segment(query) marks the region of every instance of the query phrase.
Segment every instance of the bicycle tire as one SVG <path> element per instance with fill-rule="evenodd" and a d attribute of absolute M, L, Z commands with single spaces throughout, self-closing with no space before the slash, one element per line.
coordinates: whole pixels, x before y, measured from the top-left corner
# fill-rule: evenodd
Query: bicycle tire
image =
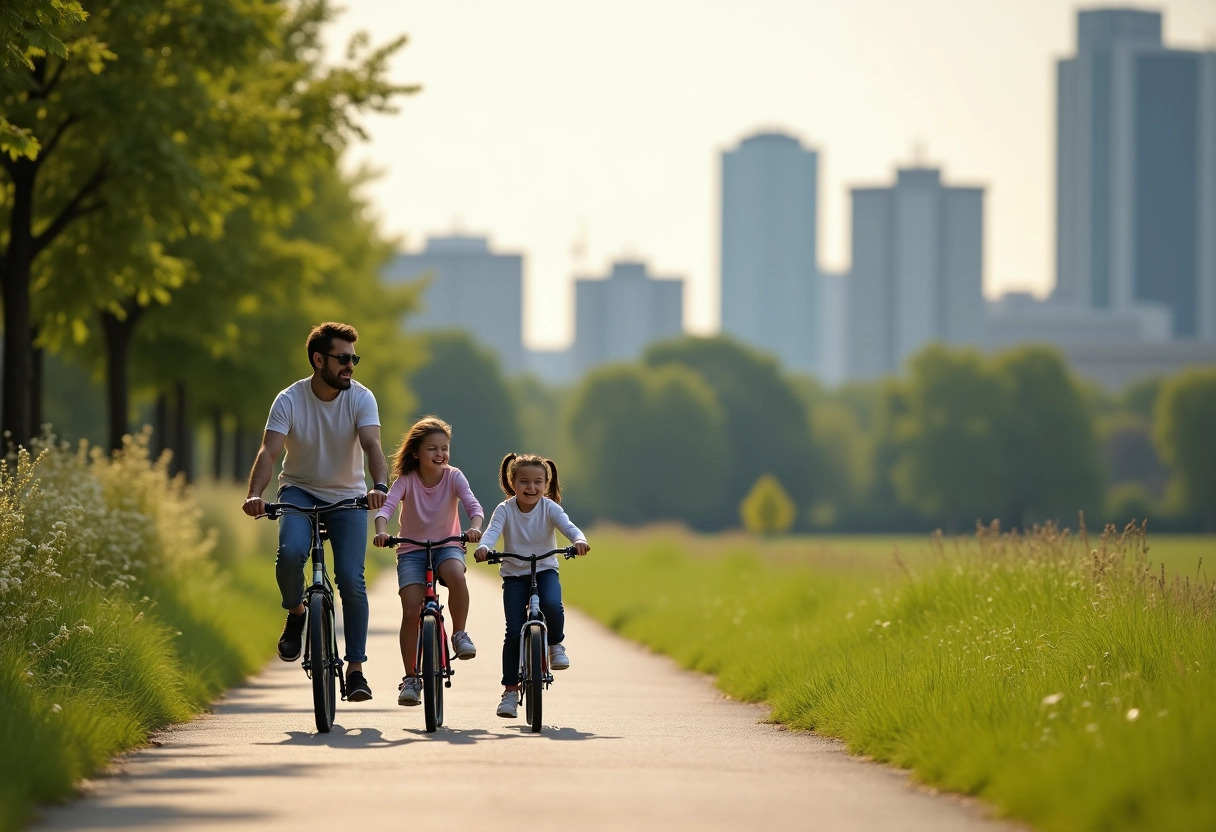
<path fill-rule="evenodd" d="M 439 723 L 437 718 L 441 713 L 442 706 L 439 701 L 441 683 L 438 658 L 439 640 L 437 621 L 432 615 L 427 615 L 422 618 L 421 631 L 422 654 L 421 658 L 422 686 L 422 694 L 424 709 L 425 728 L 428 733 L 435 731 Z"/>
<path fill-rule="evenodd" d="M 524 685 L 525 691 L 526 717 L 533 733 L 539 733 L 542 728 L 542 694 L 544 686 L 544 664 L 543 660 L 544 640 L 538 627 L 529 627 L 525 633 L 525 659 L 526 663 Z"/>
<path fill-rule="evenodd" d="M 317 730 L 322 733 L 330 732 L 334 722 L 336 705 L 335 698 L 335 677 L 333 671 L 333 622 L 330 611 L 326 609 L 324 593 L 314 591 L 309 600 L 309 631 L 314 709 Z"/>

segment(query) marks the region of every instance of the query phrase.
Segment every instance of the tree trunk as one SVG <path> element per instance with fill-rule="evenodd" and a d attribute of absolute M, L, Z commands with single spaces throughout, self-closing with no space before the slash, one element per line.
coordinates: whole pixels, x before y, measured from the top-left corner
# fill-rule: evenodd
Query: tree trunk
<path fill-rule="evenodd" d="M 217 406 L 212 412 L 213 447 L 212 452 L 212 474 L 215 481 L 220 482 L 223 477 L 223 442 L 224 432 L 223 413 Z"/>
<path fill-rule="evenodd" d="M 13 198 L 10 211 L 9 242 L 3 258 L 0 275 L 3 299 L 3 390 L 3 410 L 0 416 L 0 426 L 7 440 L 15 444 L 26 444 L 34 433 L 31 409 L 33 375 L 30 291 L 30 284 L 34 245 L 32 232 L 33 196 L 36 167 L 33 161 L 22 159 L 10 163 L 8 168 L 13 182 Z"/>
<path fill-rule="evenodd" d="M 129 349 L 136 323 L 142 313 L 142 308 L 131 303 L 126 306 L 126 316 L 120 317 L 111 311 L 102 311 L 101 318 L 106 347 L 108 412 L 109 416 L 109 446 L 112 451 L 121 450 L 124 437 L 128 432 L 129 385 L 128 372 Z"/>
<path fill-rule="evenodd" d="M 171 445 L 169 434 L 169 404 L 167 394 L 161 392 L 157 397 L 155 402 L 153 420 L 154 420 L 152 442 L 152 458 L 157 461 Z"/>
<path fill-rule="evenodd" d="M 175 385 L 176 402 L 175 423 L 176 446 L 174 473 L 184 473 L 188 482 L 192 481 L 193 463 L 193 437 L 188 412 L 188 395 L 186 386 L 184 382 L 180 381 Z"/>
<path fill-rule="evenodd" d="M 232 446 L 233 480 L 238 483 L 242 482 L 250 466 L 245 459 L 245 442 L 244 429 L 241 420 L 237 418 L 234 425 Z"/>
<path fill-rule="evenodd" d="M 45 351 L 37 347 L 31 347 L 31 354 L 30 417 L 31 421 L 31 426 L 35 436 L 41 436 L 43 431 L 44 358 Z M 37 338 L 37 329 L 33 328 L 31 334 L 31 345 Z"/>

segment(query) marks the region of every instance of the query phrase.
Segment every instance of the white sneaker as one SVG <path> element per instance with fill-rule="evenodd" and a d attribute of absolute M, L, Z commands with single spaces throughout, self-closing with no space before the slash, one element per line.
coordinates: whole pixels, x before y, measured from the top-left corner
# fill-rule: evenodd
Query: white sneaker
<path fill-rule="evenodd" d="M 399 688 L 398 704 L 404 706 L 415 706 L 421 704 L 421 681 L 418 677 L 412 676 L 405 676 Z"/>
<path fill-rule="evenodd" d="M 552 670 L 563 670 L 570 668 L 570 661 L 562 644 L 553 644 L 549 646 L 549 665 Z"/>
<path fill-rule="evenodd" d="M 498 717 L 514 719 L 517 718 L 518 705 L 520 696 L 518 690 L 508 690 L 503 693 L 501 700 L 496 712 Z"/>
<path fill-rule="evenodd" d="M 476 648 L 466 631 L 456 631 L 451 637 L 453 649 L 458 659 L 466 660 L 474 658 L 477 652 Z"/>

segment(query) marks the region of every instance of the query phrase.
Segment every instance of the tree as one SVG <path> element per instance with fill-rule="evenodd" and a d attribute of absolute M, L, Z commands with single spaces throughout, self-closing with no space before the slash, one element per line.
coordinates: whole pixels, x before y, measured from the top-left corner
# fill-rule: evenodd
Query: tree
<path fill-rule="evenodd" d="M 822 469 L 819 449 L 815 446 L 808 428 L 806 407 L 791 384 L 782 376 L 776 360 L 725 337 L 686 337 L 653 345 L 642 358 L 643 365 L 654 368 L 677 366 L 697 373 L 713 392 L 725 415 L 725 428 L 729 441 L 725 455 L 726 485 L 714 513 L 722 527 L 729 526 L 737 515 L 737 507 L 752 483 L 764 473 L 771 473 L 785 483 L 797 505 L 809 507 L 825 495 L 823 483 L 816 474 Z"/>
<path fill-rule="evenodd" d="M 794 504 L 778 480 L 770 475 L 766 474 L 759 478 L 740 505 L 740 515 L 746 529 L 751 532 L 766 535 L 773 535 L 787 532 L 793 524 L 796 511 Z"/>
<path fill-rule="evenodd" d="M 501 497 L 498 481 L 498 465 L 505 454 L 512 451 L 527 452 L 520 444 L 520 435 L 513 401 L 496 356 L 463 332 L 449 331 L 429 334 L 422 339 L 426 360 L 410 377 L 409 382 L 417 398 L 415 418 L 432 412 L 453 426 L 452 463 L 464 472 L 476 496 L 488 514 Z M 387 433 L 386 446 L 395 446 L 409 424 L 401 424 L 398 429 Z"/>
<path fill-rule="evenodd" d="M 94 16 L 73 43 L 105 44 L 90 62 L 35 61 L 26 87 L 5 89 L 5 106 L 35 122 L 34 134 L 47 136 L 37 161 L 17 159 L 6 166 L 14 187 L 9 240 L 4 260 L 5 324 L 4 425 L 18 441 L 29 433 L 30 407 L 25 395 L 35 365 L 31 358 L 32 319 L 41 319 L 79 339 L 99 313 L 110 359 L 111 420 L 120 427 L 126 420 L 125 368 L 134 330 L 152 304 L 161 304 L 198 275 L 188 255 L 192 240 L 221 240 L 235 211 L 248 210 L 257 222 L 281 227 L 291 221 L 291 206 L 308 198 L 258 204 L 256 194 L 272 183 L 300 188 L 318 164 L 332 164 L 348 137 L 360 132 L 353 115 L 365 109 L 385 109 L 394 95 L 410 90 L 383 81 L 387 59 L 402 41 L 368 52 L 365 39 L 356 42 L 350 67 L 322 68 L 317 32 L 330 15 L 328 0 L 309 0 L 296 4 L 227 0 L 120 0 Z M 30 280 L 37 281 L 41 310 L 29 309 Z M 56 250 L 75 267 L 49 268 Z M 45 250 L 44 264 L 34 261 Z"/>
<path fill-rule="evenodd" d="M 891 474 L 901 501 L 925 514 L 942 520 L 949 531 L 957 531 L 966 524 L 992 516 L 1003 503 L 1002 469 L 996 446 L 997 428 L 1009 400 L 1000 379 L 975 351 L 951 351 L 941 346 L 931 346 L 913 356 L 909 364 L 910 374 L 904 388 L 906 411 L 895 420 L 894 437 L 896 459 Z"/>
<path fill-rule="evenodd" d="M 572 394 L 564 419 L 565 446 L 571 456 L 571 480 L 579 493 L 579 506 L 586 506 L 594 515 L 626 523 L 641 523 L 659 520 L 679 520 L 701 526 L 722 527 L 732 521 L 719 516 L 728 469 L 725 413 L 708 384 L 697 374 L 676 366 L 650 370 L 634 365 L 614 365 L 591 372 Z"/>
<path fill-rule="evenodd" d="M 1205 368 L 1187 371 L 1167 381 L 1160 390 L 1155 413 L 1154 438 L 1162 456 L 1178 478 L 1187 503 L 1200 519 L 1206 532 L 1216 532 L 1216 429 L 1216 369 Z"/>
<path fill-rule="evenodd" d="M 1000 459 L 1002 503 L 993 507 L 1007 523 L 1023 527 L 1049 519 L 1065 523 L 1076 519 L 1079 512 L 1100 506 L 1102 481 L 1094 419 L 1080 388 L 1070 376 L 1059 353 L 1046 347 L 1024 347 L 1000 354 L 993 360 L 993 369 L 1005 387 L 1004 401 L 1008 403 L 998 420 L 991 453 Z"/>

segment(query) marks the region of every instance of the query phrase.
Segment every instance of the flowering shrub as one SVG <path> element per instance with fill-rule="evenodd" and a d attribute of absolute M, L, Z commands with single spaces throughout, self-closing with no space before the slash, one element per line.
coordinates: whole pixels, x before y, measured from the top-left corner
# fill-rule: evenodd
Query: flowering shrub
<path fill-rule="evenodd" d="M 213 535 L 202 532 L 198 511 L 188 500 L 183 482 L 169 478 L 165 463 L 149 460 L 147 435 L 128 439 L 123 451 L 112 456 L 83 444 L 75 450 L 47 441 L 35 456 L 23 447 L 9 460 L 0 462 L 0 645 L 18 646 L 32 659 L 44 659 L 75 633 L 87 630 L 89 621 L 54 624 L 66 598 L 95 589 L 105 601 L 137 601 L 149 591 L 148 580 L 170 581 L 212 569 L 207 557 L 213 545 Z"/>

